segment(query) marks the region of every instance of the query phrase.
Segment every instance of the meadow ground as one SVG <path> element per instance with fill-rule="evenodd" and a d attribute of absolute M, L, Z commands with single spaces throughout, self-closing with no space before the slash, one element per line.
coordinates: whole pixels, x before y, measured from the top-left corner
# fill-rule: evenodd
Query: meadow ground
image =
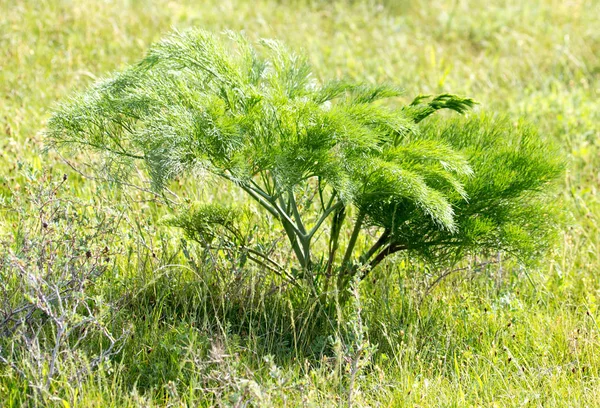
<path fill-rule="evenodd" d="M 18 302 L 21 283 L 11 268 L 14 253 L 25 253 L 39 235 L 51 242 L 49 254 L 34 251 L 17 263 L 25 268 L 42 264 L 39 256 L 53 256 L 54 262 L 83 255 L 104 262 L 105 272 L 82 291 L 94 313 L 95 334 L 86 337 L 71 330 L 66 350 L 53 348 L 51 343 L 0 339 L 0 406 L 244 406 L 336 406 L 351 403 L 361 406 L 600 406 L 600 258 L 600 30 L 600 2 L 595 0 L 413 1 L 362 2 L 296 1 L 170 1 L 0 0 L 0 271 L 0 305 Z M 271 290 L 259 272 L 237 278 L 226 262 L 215 261 L 205 268 L 190 268 L 193 247 L 182 247 L 180 234 L 158 222 L 168 211 L 152 195 L 96 182 L 72 170 L 54 153 L 42 154 L 44 125 L 55 103 L 109 73 L 139 59 L 147 47 L 171 29 L 194 26 L 212 30 L 243 30 L 250 38 L 275 37 L 306 53 L 320 78 L 348 77 L 374 82 L 390 81 L 405 87 L 407 99 L 420 93 L 450 92 L 473 97 L 480 103 L 477 108 L 531 121 L 547 139 L 558 143 L 569 163 L 555 196 L 565 210 L 566 222 L 555 249 L 535 267 L 525 269 L 512 264 L 454 273 L 423 295 L 438 273 L 400 259 L 383 267 L 354 294 L 351 307 L 339 311 L 334 323 L 303 295 Z M 78 222 L 41 227 L 48 212 L 76 214 Z M 90 373 L 83 369 L 99 355 L 107 357 Z M 199 188 L 178 189 L 191 195 L 212 194 Z M 69 327 L 87 327 L 72 319 Z"/>

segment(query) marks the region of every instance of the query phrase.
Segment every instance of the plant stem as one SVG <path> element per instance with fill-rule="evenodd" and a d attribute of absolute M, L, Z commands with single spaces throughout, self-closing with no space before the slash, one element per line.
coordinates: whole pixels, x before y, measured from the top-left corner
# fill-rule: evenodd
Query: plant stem
<path fill-rule="evenodd" d="M 370 262 L 369 267 L 364 273 L 361 277 L 363 280 L 370 272 L 373 269 L 382 261 L 388 256 L 394 253 L 407 249 L 408 246 L 391 243 L 384 249 Z"/>
<path fill-rule="evenodd" d="M 295 198 L 294 193 L 292 189 L 288 190 L 289 204 L 292 211 L 291 211 L 293 215 L 299 230 L 303 235 L 306 235 L 306 230 L 302 221 L 301 217 Z"/>
<path fill-rule="evenodd" d="M 313 227 L 308 233 L 307 236 L 311 238 L 317 232 L 321 225 L 327 218 L 331 213 L 343 207 L 343 202 L 339 201 L 334 205 L 326 209 L 321 216 L 317 221 Z"/>
<path fill-rule="evenodd" d="M 360 257 L 362 265 L 363 264 L 365 264 L 381 247 L 387 243 L 389 239 L 390 231 L 389 229 L 386 229 L 372 247 Z"/>
<path fill-rule="evenodd" d="M 358 214 L 346 251 L 342 263 L 343 268 L 350 262 L 352 254 L 358 238 L 365 216 L 365 215 L 362 211 Z"/>
<path fill-rule="evenodd" d="M 277 210 L 264 199 L 261 194 L 257 192 L 249 186 L 243 184 L 239 186 L 252 197 L 256 201 L 264 208 L 272 214 L 276 218 L 282 220 Z"/>
<path fill-rule="evenodd" d="M 285 209 L 280 207 L 272 196 L 261 190 L 259 186 L 254 183 L 254 187 L 248 184 L 240 184 L 240 187 L 264 208 L 270 212 L 274 217 L 280 221 L 289 240 L 293 250 L 300 264 L 304 269 L 307 265 L 307 261 L 306 256 L 303 250 L 304 245 L 301 240 L 304 235 L 294 223 L 289 216 Z M 233 182 L 231 178 L 225 174 L 222 174 L 223 177 Z M 282 202 L 284 208 L 286 204 Z M 283 200 L 280 196 L 280 201 L 284 201 Z"/>
<path fill-rule="evenodd" d="M 290 224 L 288 220 L 280 218 L 281 223 L 287 235 L 293 250 L 300 264 L 304 268 L 306 268 L 306 261 L 305 256 L 300 246 L 298 236 L 294 228 Z"/>
<path fill-rule="evenodd" d="M 331 230 L 329 244 L 329 253 L 326 270 L 327 283 L 326 284 L 326 292 L 329 285 L 329 280 L 332 274 L 332 270 L 335 259 L 336 254 L 339 246 L 339 237 L 341 230 L 341 228 L 346 216 L 345 208 L 342 204 L 339 208 L 335 210 L 335 213 L 333 217 Z"/>

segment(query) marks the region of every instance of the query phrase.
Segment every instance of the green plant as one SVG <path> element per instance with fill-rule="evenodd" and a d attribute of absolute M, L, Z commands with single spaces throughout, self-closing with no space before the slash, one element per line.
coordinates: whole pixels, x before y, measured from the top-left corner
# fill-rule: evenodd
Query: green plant
<path fill-rule="evenodd" d="M 5 206 L 16 232 L 9 235 L 0 234 L 0 373 L 5 367 L 11 369 L 25 384 L 30 398 L 49 401 L 56 397 L 53 393 L 53 386 L 65 378 L 77 385 L 91 375 L 97 367 L 110 361 L 111 357 L 120 353 L 128 334 L 116 336 L 110 321 L 115 309 L 112 303 L 93 289 L 100 284 L 102 275 L 113 268 L 112 260 L 115 255 L 112 249 L 121 218 L 113 209 L 98 205 L 91 206 L 64 193 L 69 183 L 66 173 L 54 179 L 51 173 L 41 173 L 25 167 L 22 171 L 28 183 L 20 195 L 14 195 Z"/>
<path fill-rule="evenodd" d="M 407 106 L 382 101 L 402 95 L 399 87 L 339 81 L 317 83 L 305 58 L 290 51 L 277 41 L 262 40 L 258 49 L 240 35 L 228 32 L 229 42 L 202 30 L 175 33 L 153 46 L 142 61 L 100 83 L 62 107 L 51 117 L 47 134 L 53 146 L 91 149 L 102 153 L 106 170 L 124 180 L 136 161 L 143 161 L 156 191 L 165 187 L 172 179 L 186 175 L 211 181 L 222 180 L 235 184 L 281 225 L 299 265 L 297 276 L 326 292 L 333 277 L 340 288 L 346 288 L 354 276 L 364 277 L 386 257 L 405 250 L 434 262 L 455 262 L 468 254 L 502 251 L 524 259 L 543 249 L 553 222 L 542 190 L 562 170 L 560 161 L 531 128 L 523 124 L 515 125 L 505 119 L 481 115 L 460 119 L 426 119 L 441 108 L 463 113 L 475 104 L 471 99 L 445 94 L 433 97 L 420 96 Z M 239 247 L 248 247 L 235 224 L 236 210 L 224 209 L 213 203 L 195 214 L 187 212 L 173 222 L 204 245 L 221 230 Z M 266 254 L 254 249 L 253 257 L 275 269 L 283 268 Z"/>

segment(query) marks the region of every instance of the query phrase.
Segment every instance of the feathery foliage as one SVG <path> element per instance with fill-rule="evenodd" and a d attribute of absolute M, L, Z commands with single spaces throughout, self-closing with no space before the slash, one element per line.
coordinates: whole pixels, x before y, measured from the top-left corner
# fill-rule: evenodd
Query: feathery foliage
<path fill-rule="evenodd" d="M 343 288 L 358 274 L 363 277 L 389 255 L 401 251 L 411 251 L 432 261 L 456 261 L 468 254 L 503 250 L 524 260 L 545 247 L 553 221 L 542 190 L 561 172 L 561 164 L 530 127 L 483 115 L 462 119 L 426 119 L 441 108 L 463 113 L 474 105 L 473 100 L 452 95 L 419 96 L 406 107 L 382 102 L 403 94 L 397 86 L 335 81 L 320 84 L 312 75 L 307 59 L 274 40 L 261 40 L 257 48 L 239 34 L 229 32 L 226 39 L 204 31 L 196 30 L 174 33 L 153 46 L 142 61 L 107 79 L 61 107 L 49 121 L 48 137 L 55 147 L 87 148 L 104 154 L 106 169 L 124 179 L 137 161 L 143 162 L 156 190 L 162 189 L 174 178 L 186 175 L 209 174 L 238 186 L 280 223 L 300 267 L 302 277 L 326 291 L 333 276 Z M 171 222 L 184 228 L 189 236 L 206 243 L 205 235 L 214 236 L 216 226 L 236 232 L 234 211 L 212 204 Z"/>

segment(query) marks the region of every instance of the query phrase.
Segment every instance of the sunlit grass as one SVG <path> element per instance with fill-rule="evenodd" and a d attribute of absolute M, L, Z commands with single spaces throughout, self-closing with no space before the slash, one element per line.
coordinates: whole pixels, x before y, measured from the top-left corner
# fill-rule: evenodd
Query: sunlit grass
<path fill-rule="evenodd" d="M 224 263 L 200 276 L 195 271 L 163 265 L 186 261 L 182 253 L 170 258 L 180 245 L 178 233 L 157 223 L 168 211 L 136 192 L 119 193 L 75 173 L 53 153 L 42 155 L 42 131 L 52 106 L 73 92 L 141 57 L 147 46 L 174 27 L 244 30 L 249 37 L 274 37 L 307 52 L 319 76 L 395 82 L 405 86 L 408 100 L 418 92 L 451 92 L 472 96 L 481 103 L 476 109 L 497 111 L 533 122 L 548 139 L 558 142 L 570 164 L 557 197 L 565 207 L 566 227 L 555 249 L 534 269 L 525 270 L 513 264 L 454 273 L 422 297 L 440 271 L 429 271 L 400 259 L 362 287 L 363 319 L 378 350 L 357 379 L 356 405 L 379 406 L 600 406 L 600 285 L 597 273 L 600 268 L 600 32 L 597 28 L 600 2 L 579 0 L 498 1 L 493 4 L 471 1 L 388 1 L 381 5 L 369 2 L 290 1 L 69 1 L 1 1 L 0 9 L 0 238 L 9 239 L 15 235 L 17 218 L 2 205 L 17 196 L 27 202 L 25 168 L 49 172 L 56 178 L 69 174 L 65 193 L 91 203 L 126 197 L 126 218 L 116 246 L 115 268 L 94 290 L 118 304 L 112 328 L 131 326 L 133 334 L 118 357 L 101 367 L 82 385 L 68 382 L 68 373 L 57 378 L 49 392 L 73 406 L 149 406 L 233 404 L 238 394 L 258 405 L 321 406 L 344 404 L 348 395 L 344 358 L 353 356 L 334 351 L 337 328 L 306 295 L 273 291 L 264 285 L 235 286 Z M 26 401 L 27 381 L 0 365 L 0 406 L 19 406 Z M 196 187 L 189 194 L 214 194 Z M 264 359 L 273 354 L 273 365 Z"/>

